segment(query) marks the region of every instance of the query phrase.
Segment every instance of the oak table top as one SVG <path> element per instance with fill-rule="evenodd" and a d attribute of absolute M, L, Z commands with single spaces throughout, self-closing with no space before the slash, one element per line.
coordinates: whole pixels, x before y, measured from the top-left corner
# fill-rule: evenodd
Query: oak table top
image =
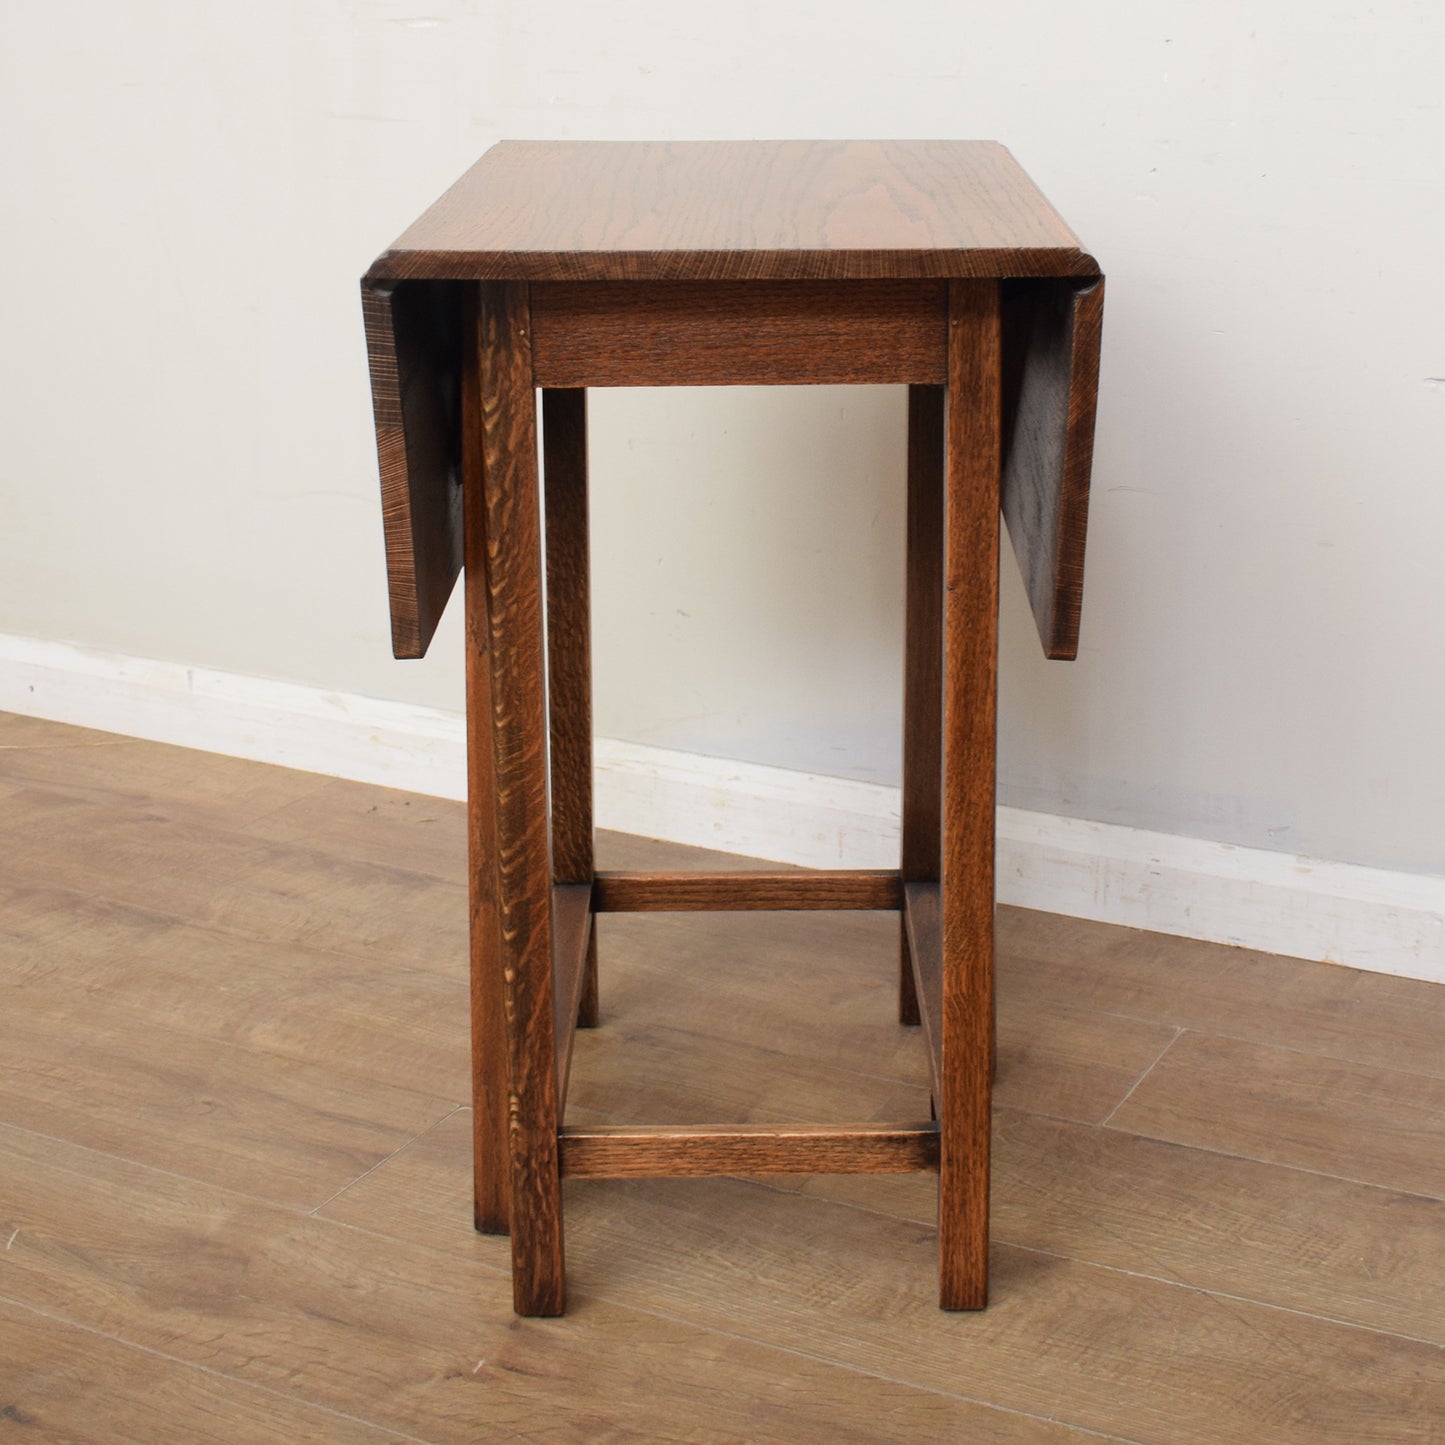
<path fill-rule="evenodd" d="M 538 322 L 559 307 L 588 313 L 601 351 L 640 330 L 648 314 L 689 315 L 693 337 L 723 325 L 744 351 L 748 327 L 715 318 L 766 312 L 775 332 L 791 316 L 890 315 L 943 366 L 947 283 L 996 279 L 1002 288 L 1003 508 L 1045 651 L 1063 659 L 1077 652 L 1104 283 L 1096 261 L 1005 148 L 993 141 L 515 142 L 494 146 L 374 262 L 362 281 L 381 480 L 394 651 L 399 658 L 423 656 L 462 566 L 460 392 L 473 340 L 466 327 L 489 283 L 525 283 Z M 939 321 L 931 341 L 905 315 L 933 309 Z M 589 380 L 535 381 L 535 385 L 621 385 L 601 368 Z M 886 329 L 873 338 L 887 355 Z"/>
<path fill-rule="evenodd" d="M 507 142 L 494 146 L 398 239 L 372 266 L 368 280 L 780 280 L 948 277 L 1095 276 L 1099 267 L 1003 145 L 988 141 Z"/>

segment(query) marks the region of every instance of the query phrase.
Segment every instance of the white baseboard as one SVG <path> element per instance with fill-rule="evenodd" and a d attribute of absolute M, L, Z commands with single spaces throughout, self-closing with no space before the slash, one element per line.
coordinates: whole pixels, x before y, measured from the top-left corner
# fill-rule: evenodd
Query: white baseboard
<path fill-rule="evenodd" d="M 1010 904 L 1445 983 L 1445 878 L 1381 870 L 1005 807 L 998 809 L 998 897 Z M 461 798 L 465 790 L 465 728 L 460 715 L 300 686 L 0 635 L 0 709 L 437 796 Z M 599 738 L 596 749 L 599 826 L 811 867 L 890 867 L 896 859 L 900 799 L 893 788 Z"/>
<path fill-rule="evenodd" d="M 1445 983 L 1445 879 L 1376 869 L 1000 806 L 997 812 L 997 897 L 1003 903 Z M 599 739 L 597 746 L 598 818 L 620 830 L 815 867 L 896 867 L 900 800 L 893 788 Z"/>
<path fill-rule="evenodd" d="M 0 710 L 437 796 L 464 799 L 466 784 L 464 719 L 458 714 L 274 681 L 0 634 Z"/>

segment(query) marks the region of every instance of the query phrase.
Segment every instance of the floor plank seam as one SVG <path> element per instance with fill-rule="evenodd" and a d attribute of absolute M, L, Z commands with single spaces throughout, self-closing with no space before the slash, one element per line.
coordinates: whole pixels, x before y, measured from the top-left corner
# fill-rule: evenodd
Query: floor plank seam
<path fill-rule="evenodd" d="M 161 1360 L 251 1389 L 293 1405 L 298 1403 L 337 1419 L 357 1424 L 393 1437 L 410 1445 L 436 1445 L 434 1442 L 360 1416 L 341 1411 L 302 1395 L 289 1394 L 266 1384 L 148 1346 L 101 1329 L 88 1323 L 50 1312 L 0 1293 L 0 1302 L 56 1324 L 69 1327 Z"/>
<path fill-rule="evenodd" d="M 575 1291 L 576 1298 L 590 1298 L 601 1303 L 706 1332 L 778 1354 L 803 1359 L 857 1375 L 943 1398 L 955 1400 L 1038 1422 L 1057 1425 L 1089 1436 L 1123 1445 L 1152 1445 L 1150 1442 L 1103 1432 L 1056 1416 L 1048 1416 L 906 1379 L 809 1351 L 781 1345 L 746 1334 L 697 1321 L 659 1309 L 615 1298 L 584 1287 Z"/>
<path fill-rule="evenodd" d="M 1139 1075 L 1124 1095 L 1115 1105 L 1101 1123 L 1101 1127 L 1107 1127 L 1109 1122 L 1135 1092 L 1183 1034 L 1185 1029 L 1175 1028 L 1174 1033 L 1157 1055 Z"/>
<path fill-rule="evenodd" d="M 320 1203 L 303 1212 L 311 1217 L 316 1217 L 321 1209 L 325 1208 L 349 1189 L 360 1183 L 407 1148 L 421 1140 L 467 1106 L 456 1103 L 442 1116 L 412 1137 L 406 1140 L 355 1178 L 351 1180 Z"/>
<path fill-rule="evenodd" d="M 392 1233 L 336 1216 L 298 1212 L 297 1219 L 310 1219 L 317 1223 L 358 1234 L 389 1244 L 400 1244 L 415 1250 L 421 1250 L 450 1262 L 466 1260 L 471 1266 L 510 1281 L 511 1265 L 509 1257 L 497 1265 L 471 1254 L 396 1233 Z M 493 1238 L 498 1239 L 501 1251 L 508 1248 L 507 1236 L 484 1236 L 473 1230 L 476 1239 Z"/>
<path fill-rule="evenodd" d="M 0 1120 L 0 1126 L 31 1137 L 96 1155 L 132 1168 L 200 1187 L 301 1220 L 313 1219 L 317 1222 L 363 1234 L 376 1239 L 402 1244 L 455 1258 L 457 1253 L 395 1233 L 390 1233 L 317 1212 L 366 1176 L 359 1176 L 330 1199 L 310 1209 L 242 1191 L 230 1186 L 182 1174 L 107 1151 Z M 71 1164 L 46 1159 L 44 1167 L 77 1179 L 90 1180 L 92 1176 Z M 475 1260 L 476 1265 L 492 1273 L 509 1274 L 511 1265 L 495 1266 L 483 1260 Z M 407 1143 L 414 1143 L 456 1113 L 467 1110 L 467 1105 L 458 1105 L 447 1116 Z M 0 1153 L 5 1153 L 3 1141 L 0 1141 Z M 23 1226 L 14 1233 L 23 1233 Z"/>
<path fill-rule="evenodd" d="M 798 1060 L 796 1056 L 742 1039 L 720 1039 L 718 1035 L 680 1028 L 665 1023 L 643 1024 L 641 1029 L 633 1032 L 643 1034 L 642 1038 L 620 1038 L 618 1030 L 610 1036 L 605 1033 L 608 1021 L 604 1016 L 597 1030 L 588 1031 L 597 1042 L 590 1047 L 601 1047 L 610 1039 L 616 1046 L 647 1047 L 645 1035 L 649 1028 L 660 1030 L 694 1046 L 699 1042 L 705 1044 L 722 1042 L 730 1047 L 742 1049 L 795 1063 L 817 1073 L 837 1074 L 847 1079 L 859 1079 L 911 1089 L 925 1098 L 930 1094 L 927 1079 L 919 1076 L 907 1078 L 894 1074 L 855 1069 L 845 1064 L 810 1060 Z M 880 1020 L 879 1031 L 890 1027 L 903 1028 L 894 1021 Z M 574 1059 L 574 1071 L 582 1061 L 579 1054 Z M 920 1054 L 920 1071 L 924 1068 L 924 1055 Z"/>
<path fill-rule="evenodd" d="M 465 1056 L 466 979 L 463 807 L 217 758 L 59 726 L 0 735 L 0 804 L 16 854 L 0 893 L 14 908 L 0 968 L 21 986 L 15 1112 L 40 1127 L 0 1127 L 0 1174 L 19 1186 L 0 1237 L 0 1296 L 27 1399 L 51 1427 L 130 1401 L 138 1419 L 218 1420 L 217 1405 L 283 1433 L 419 1445 L 455 1434 L 526 1440 L 607 1423 L 627 1438 L 687 1439 L 711 1422 L 720 1437 L 828 1438 L 839 1428 L 910 1439 L 958 1432 L 1156 1445 L 1167 1439 L 1433 1439 L 1445 1381 L 1445 1300 L 1435 1274 L 1445 1223 L 1445 1179 L 1433 1165 L 1445 1071 L 1438 988 L 1289 958 L 1017 912 L 998 951 L 1005 1026 L 995 1114 L 996 1309 L 978 1317 L 935 1316 L 925 1278 L 910 1278 L 937 1232 L 930 1180 L 873 1189 L 821 1176 L 741 1176 L 775 1195 L 664 1199 L 579 1198 L 577 1319 L 509 1332 L 509 1240 L 474 1233 Z M 626 1087 L 639 1112 L 792 1122 L 797 1111 L 832 1119 L 836 1099 L 898 1119 L 926 1088 L 926 1059 L 892 1012 L 893 932 L 862 918 L 807 936 L 758 928 L 741 951 L 703 915 L 694 954 L 641 927 L 603 955 L 640 1014 L 660 978 L 676 991 L 652 1025 L 614 1009 L 599 1044 L 595 1093 Z M 827 992 L 847 1033 L 836 1053 L 812 1044 L 818 966 L 848 982 Z M 135 1097 L 137 1121 L 95 1124 L 85 1089 L 99 1071 Z M 702 862 L 701 854 L 623 837 L 615 847 L 646 870 Z M 134 1281 L 194 1255 L 202 1272 L 159 1303 Z M 624 1072 L 633 1031 L 657 1068 L 644 1088 Z M 201 1079 L 227 1113 L 209 1123 L 188 1107 Z M 718 961 L 740 966 L 720 1008 L 707 979 Z M 684 1238 L 659 1256 L 655 1238 L 675 1212 Z M 555 1394 L 556 1380 L 574 1380 L 580 1416 Z M 472 1304 L 438 1319 L 435 1298 Z"/>
<path fill-rule="evenodd" d="M 252 837 L 251 830 L 261 823 L 273 818 L 278 814 L 305 802 L 316 793 L 322 791 L 326 784 L 335 780 L 329 777 L 319 776 L 316 790 L 309 791 L 296 798 L 290 798 L 247 819 L 238 826 L 242 836 Z M 256 841 L 276 841 L 262 837 Z"/>
<path fill-rule="evenodd" d="M 247 1040 L 222 1037 L 213 1032 L 167 1022 L 164 1029 L 183 1038 L 209 1044 L 260 1060 L 270 1059 L 320 1071 L 342 1081 L 351 1081 L 450 1108 L 452 1112 L 464 1106 L 443 1095 L 431 1093 L 367 1073 L 360 1072 L 329 1060 L 322 1061 L 301 1052 L 262 1045 Z M 133 1019 L 154 1023 L 146 1009 L 123 1004 L 118 1011 Z M 92 1147 L 73 1140 L 64 1140 L 0 1117 L 0 1124 L 23 1129 L 40 1137 L 54 1137 L 60 1142 L 75 1143 L 79 1147 Z M 104 1150 L 96 1150 L 140 1165 L 145 1162 Z M 196 1177 L 177 1173 L 175 1177 L 190 1178 Z M 459 991 L 464 991 L 465 985 L 459 985 Z"/>
<path fill-rule="evenodd" d="M 1232 1300 L 1387 1337 L 1445 1350 L 1445 1341 L 1315 1312 L 1257 1297 L 1239 1295 L 1209 1286 L 1197 1284 L 1168 1272 L 1156 1274 L 1094 1259 L 1084 1254 L 1052 1250 L 1005 1237 L 995 1229 L 991 1243 L 1019 1251 L 1062 1260 L 1181 1289 L 1209 1298 Z M 741 1182 L 786 1196 L 847 1209 L 894 1222 L 930 1227 L 930 1221 L 874 1208 L 853 1201 L 825 1198 L 783 1188 L 763 1178 L 743 1178 Z"/>
<path fill-rule="evenodd" d="M 1112 1132 L 1127 1136 L 1187 1149 L 1214 1156 L 1290 1170 L 1340 1182 L 1382 1191 L 1391 1194 L 1437 1204 L 1445 1204 L 1445 1196 L 1351 1175 L 1340 1174 L 1290 1161 L 1239 1153 L 1228 1149 L 1151 1134 L 1106 1122 L 1102 1127 L 1106 1127 Z"/>
<path fill-rule="evenodd" d="M 155 917 L 218 935 L 275 947 L 297 946 L 350 961 L 374 966 L 380 963 L 391 964 L 393 957 L 388 948 L 377 954 L 361 953 L 328 945 L 311 938 L 296 936 L 279 937 L 225 924 L 215 920 L 191 917 L 99 892 L 91 893 L 71 889 L 77 896 L 98 901 L 116 907 L 146 912 Z M 461 972 L 427 968 L 406 960 L 398 965 L 398 970 L 451 981 L 465 987 L 467 980 Z M 459 917 L 465 917 L 466 903 L 459 884 Z M 41 880 L 48 887 L 67 887 Z"/>
<path fill-rule="evenodd" d="M 1321 1053 L 1314 1049 L 1238 1035 L 1212 1028 L 1189 1027 L 1184 1030 L 1203 1038 L 1213 1038 L 1334 1064 L 1345 1064 L 1386 1073 L 1440 1082 L 1445 1079 L 1445 1073 L 1423 1073 L 1418 1070 L 1363 1060 L 1359 1057 Z M 1427 985 L 1444 989 L 1445 985 Z"/>
<path fill-rule="evenodd" d="M 91 892 L 47 879 L 25 879 L 21 883 L 40 887 L 84 901 L 95 901 L 116 909 L 160 922 L 177 925 L 222 938 L 237 938 L 274 947 L 297 946 L 332 958 L 373 966 L 384 965 L 388 974 L 413 975 L 454 984 L 462 993 L 468 989 L 468 982 L 463 972 L 443 973 L 408 961 L 396 962 L 391 955 L 381 958 L 337 948 L 300 938 L 279 938 L 217 923 L 213 920 L 197 918 L 99 892 Z"/>
<path fill-rule="evenodd" d="M 384 864 L 336 853 L 298 841 L 283 841 L 253 836 L 244 829 L 269 814 L 263 813 L 236 828 L 220 828 L 203 814 L 192 817 L 191 824 L 216 840 L 238 844 L 251 849 L 267 847 L 304 855 L 309 860 L 332 864 L 342 863 L 399 879 L 415 879 L 457 890 L 465 906 L 466 884 L 426 872 L 394 864 Z M 44 780 L 35 781 L 18 779 L 25 790 L 47 797 L 65 798 L 65 785 Z M 172 870 L 173 876 L 189 877 L 211 865 L 199 848 L 191 865 Z M 117 793 L 117 802 L 133 811 L 137 806 L 134 799 Z M 100 897 L 112 902 L 125 902 L 102 892 L 87 896 Z M 281 807 L 292 806 L 298 800 L 289 798 Z M 175 826 L 176 820 L 166 819 L 167 826 Z M 87 786 L 87 791 L 100 791 Z"/>
<path fill-rule="evenodd" d="M 1329 1315 L 1273 1301 L 1242 1295 L 1208 1286 L 1195 1284 L 1187 1280 L 1103 1263 L 1040 1247 L 999 1239 L 998 1243 L 1024 1252 L 1086 1265 L 1124 1275 L 1178 1288 L 1209 1299 L 1229 1301 L 1288 1314 L 1389 1339 L 1421 1345 L 1445 1352 L 1445 1341 Z"/>
<path fill-rule="evenodd" d="M 1279 1041 L 1272 1037 L 1239 1033 L 1209 1025 L 1195 1023 L 1175 1024 L 1161 1017 L 1072 1004 L 1063 1006 L 1072 1014 L 1088 1015 L 1158 1028 L 1170 1028 L 1252 1046 L 1297 1054 L 1337 1063 L 1346 1063 L 1433 1080 L 1445 1080 L 1445 1072 L 1423 1072 L 1416 1069 L 1376 1063 L 1355 1053 L 1332 1054 Z M 1364 979 L 1390 978 L 1394 981 L 1416 983 L 1426 989 L 1443 987 L 1425 981 L 1375 974 L 1364 970 L 1350 969 L 1349 965 L 1321 963 L 1319 967 L 1332 970 L 1347 970 Z M 1288 958 L 1285 954 L 1270 957 Z"/>
<path fill-rule="evenodd" d="M 10 1129 L 20 1134 L 96 1155 L 133 1168 L 190 1184 L 216 1190 L 241 1200 L 305 1217 L 311 1212 L 299 1205 L 238 1189 L 233 1186 L 183 1173 L 125 1155 L 0 1118 L 0 1128 Z M 44 1166 L 79 1179 L 90 1180 L 90 1175 L 74 1165 L 47 1160 Z M 0 1153 L 7 1152 L 0 1137 Z"/>

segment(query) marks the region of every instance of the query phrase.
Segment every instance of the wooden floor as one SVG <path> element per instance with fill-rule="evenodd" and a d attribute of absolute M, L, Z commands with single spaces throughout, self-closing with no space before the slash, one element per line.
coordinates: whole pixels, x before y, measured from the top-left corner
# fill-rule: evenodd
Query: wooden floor
<path fill-rule="evenodd" d="M 1000 911 L 1001 1050 L 997 1096 L 992 1307 L 979 1316 L 935 1309 L 933 1190 L 929 1177 L 573 1183 L 566 1191 L 570 1313 L 558 1322 L 513 1317 L 504 1243 L 469 1227 L 464 848 L 461 806 L 19 718 L 0 720 L 0 1439 L 114 1442 L 480 1440 L 1199 1442 L 1445 1442 L 1445 992 L 1429 985 L 1009 909 Z M 923 1041 L 895 1024 L 896 917 L 855 914 L 611 916 L 602 921 L 602 1029 L 578 1037 L 570 1118 L 629 1122 L 908 1119 L 927 1109 Z M 619 838 L 606 841 L 612 867 L 678 859 L 683 850 Z"/>

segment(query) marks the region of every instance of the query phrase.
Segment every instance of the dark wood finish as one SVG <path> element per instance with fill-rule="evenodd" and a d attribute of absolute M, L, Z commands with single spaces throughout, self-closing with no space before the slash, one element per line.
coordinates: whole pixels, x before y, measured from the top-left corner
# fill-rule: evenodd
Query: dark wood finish
<path fill-rule="evenodd" d="M 511 1187 L 507 1127 L 507 1065 L 503 966 L 498 899 L 496 792 L 486 562 L 486 522 L 481 473 L 483 455 L 480 375 L 480 288 L 473 288 L 463 318 L 474 343 L 465 349 L 462 400 L 467 504 L 465 508 L 465 630 L 468 782 L 468 850 L 474 1213 L 476 1230 L 501 1235 L 508 1232 Z"/>
<path fill-rule="evenodd" d="M 922 1027 L 928 1051 L 933 1098 L 936 1104 L 942 1093 L 943 955 L 939 884 L 934 882 L 909 882 L 904 884 L 905 904 L 902 922 L 907 937 Z"/>
<path fill-rule="evenodd" d="M 899 874 L 885 870 L 815 870 L 783 872 L 652 873 L 604 870 L 596 874 L 591 904 L 596 912 L 863 910 L 898 910 L 903 906 Z"/>
<path fill-rule="evenodd" d="M 990 1116 L 993 1015 L 993 941 L 999 492 L 1001 464 L 1001 304 L 997 281 L 952 283 L 945 459 L 942 868 L 941 873 L 942 985 L 939 1116 L 941 1123 L 940 1190 L 940 1303 L 944 1309 L 980 1309 L 987 1303 Z"/>
<path fill-rule="evenodd" d="M 495 278 L 537 280 L 539 382 L 548 386 L 786 381 L 940 381 L 938 357 L 928 358 L 924 320 L 911 312 L 943 277 L 1008 277 L 1005 510 L 1047 654 L 1072 657 L 1077 641 L 1102 299 L 1097 265 L 1003 148 L 990 142 L 506 143 L 493 149 L 372 267 L 364 283 L 387 537 L 394 646 L 399 656 L 422 656 L 456 574 L 461 551 L 456 490 L 458 337 L 452 321 L 460 279 Z M 626 282 L 669 283 L 639 287 L 643 330 L 630 342 L 623 327 L 604 337 Z M 813 283 L 851 282 L 823 308 L 789 307 L 786 297 Z M 876 313 L 877 343 L 852 346 L 860 318 Z M 876 307 L 876 298 L 911 296 L 900 311 Z M 786 340 L 784 320 L 812 335 Z M 663 298 L 688 296 L 693 310 Z M 757 323 L 739 317 L 761 306 Z"/>
<path fill-rule="evenodd" d="M 710 385 L 940 383 L 946 378 L 946 282 L 874 281 L 867 282 L 553 283 L 533 287 L 533 349 L 535 381 L 542 387 Z"/>
<path fill-rule="evenodd" d="M 1077 655 L 1082 598 L 1086 531 L 1101 340 L 1104 283 L 1101 279 L 1072 285 L 1049 281 L 1009 282 L 1004 289 L 1005 427 L 1002 508 L 1047 657 L 1067 660 Z"/>
<path fill-rule="evenodd" d="M 679 280 L 783 280 L 1096 275 L 1097 264 L 1004 147 L 990 141 L 508 142 L 492 148 L 374 264 L 372 279 Z"/>
<path fill-rule="evenodd" d="M 590 905 L 591 885 L 584 883 L 558 884 L 552 890 L 552 932 L 554 995 L 554 1032 L 557 1081 L 557 1110 L 559 1122 L 564 1113 L 573 1045 L 584 991 L 593 935 Z"/>
<path fill-rule="evenodd" d="M 462 429 L 447 401 L 466 349 L 440 312 L 464 282 L 482 281 L 481 359 L 464 443 L 483 460 L 468 482 L 486 501 L 465 542 L 487 585 L 468 620 L 486 619 L 487 645 L 473 644 L 468 705 L 493 719 L 492 776 L 474 756 L 471 786 L 495 792 L 495 809 L 472 812 L 474 1005 L 480 1034 L 506 1034 L 508 1195 L 517 1310 L 557 1314 L 564 1300 L 560 1184 L 564 1150 L 569 1173 L 690 1173 L 811 1167 L 890 1168 L 926 1147 L 938 1167 L 940 1300 L 945 1308 L 981 1308 L 987 1298 L 992 990 L 998 512 L 1003 506 L 1047 652 L 1072 656 L 1077 640 L 1102 295 L 1097 266 L 1000 146 L 959 142 L 675 144 L 518 143 L 495 148 L 373 267 L 366 286 L 397 635 L 419 654 L 455 574 L 445 460 L 458 454 Z M 585 391 L 591 385 L 866 383 L 910 385 L 903 829 L 898 872 L 593 874 Z M 927 1036 L 937 1127 L 871 1125 L 830 1130 L 752 1125 L 558 1133 L 576 1025 L 597 1019 L 595 911 L 900 910 L 899 1015 Z M 479 1180 L 496 1137 L 496 1056 L 476 1069 Z M 534 391 L 543 388 L 545 499 L 539 500 Z"/>
<path fill-rule="evenodd" d="M 423 657 L 451 593 L 463 559 L 459 379 L 464 362 L 465 286 L 411 283 L 374 285 L 363 283 L 362 296 L 380 474 L 394 654 L 399 658 Z"/>
<path fill-rule="evenodd" d="M 542 395 L 550 758 L 554 880 L 568 884 L 589 883 L 594 869 L 590 614 L 589 515 L 588 511 L 586 395 L 583 389 L 545 390 Z M 582 1027 L 596 1026 L 598 1012 L 596 936 L 590 936 L 576 1022 Z M 534 349 L 537 334 L 533 319 L 532 334 Z"/>
<path fill-rule="evenodd" d="M 938 1168 L 939 1132 L 935 1124 L 923 1123 L 907 1125 L 600 1126 L 563 1129 L 560 1142 L 563 1174 L 569 1177 L 615 1178 L 690 1177 L 806 1173 L 890 1174 L 933 1171 Z"/>
<path fill-rule="evenodd" d="M 901 828 L 901 870 L 904 881 L 938 879 L 941 851 L 942 707 L 941 703 L 943 555 L 944 387 L 911 386 L 908 397 L 903 740 Z M 906 920 L 900 920 L 900 1023 L 915 1025 L 921 1022 Z"/>
<path fill-rule="evenodd" d="M 600 1018 L 600 1005 L 598 971 L 598 942 L 595 920 L 590 920 L 589 925 L 587 950 L 576 1022 L 579 1028 L 597 1028 Z"/>
<path fill-rule="evenodd" d="M 557 1315 L 564 1308 L 564 1268 L 557 1142 L 558 1108 L 555 1050 L 547 760 L 546 660 L 543 625 L 542 548 L 536 422 L 529 342 L 528 299 L 525 283 L 505 282 L 483 288 L 480 366 L 487 582 L 490 627 L 500 932 L 505 975 L 513 1285 L 516 1311 L 526 1315 Z"/>
<path fill-rule="evenodd" d="M 907 927 L 905 918 L 900 914 L 899 924 L 898 971 L 898 1012 L 900 1024 L 909 1027 L 918 1027 L 921 1022 L 921 1017 Z"/>

